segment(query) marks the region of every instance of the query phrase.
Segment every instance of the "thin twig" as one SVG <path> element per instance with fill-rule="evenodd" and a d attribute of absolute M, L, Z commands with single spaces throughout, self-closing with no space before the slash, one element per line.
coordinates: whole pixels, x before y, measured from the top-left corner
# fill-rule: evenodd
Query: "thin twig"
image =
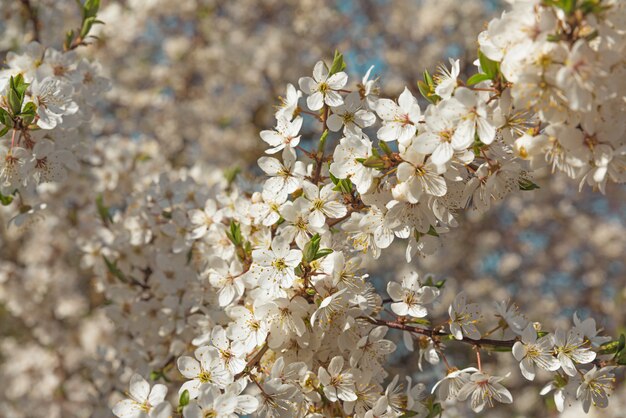
<path fill-rule="evenodd" d="M 39 20 L 37 11 L 32 5 L 29 0 L 20 0 L 28 16 L 28 18 L 31 22 L 33 26 L 33 40 L 39 42 L 40 42 L 40 34 L 41 24 Z"/>

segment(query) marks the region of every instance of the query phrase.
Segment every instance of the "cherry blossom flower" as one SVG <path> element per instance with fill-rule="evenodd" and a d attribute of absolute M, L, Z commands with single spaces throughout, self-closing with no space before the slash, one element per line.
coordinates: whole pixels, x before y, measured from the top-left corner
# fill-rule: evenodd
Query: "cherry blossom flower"
<path fill-rule="evenodd" d="M 296 278 L 294 271 L 302 259 L 302 251 L 290 249 L 290 242 L 280 237 L 276 237 L 272 242 L 271 249 L 265 250 L 260 249 L 252 251 L 252 256 L 256 267 L 255 271 L 259 272 L 259 279 L 262 284 L 265 283 L 270 285 L 274 284 L 286 288 L 291 287 Z"/>
<path fill-rule="evenodd" d="M 464 292 L 460 292 L 456 297 L 454 301 L 449 307 L 450 325 L 450 331 L 456 339 L 461 340 L 464 335 L 472 339 L 480 339 L 481 335 L 475 324 L 476 324 L 481 317 L 480 310 L 478 304 L 466 304 L 466 296 Z"/>
<path fill-rule="evenodd" d="M 552 335 L 550 334 L 537 338 L 537 333 L 532 324 L 529 324 L 523 332 L 521 341 L 517 341 L 513 346 L 513 355 L 520 363 L 520 368 L 522 373 L 525 378 L 532 381 L 535 377 L 535 365 L 547 371 L 557 371 L 561 366 L 560 362 L 553 355 L 554 340 Z"/>
<path fill-rule="evenodd" d="M 570 376 L 575 376 L 577 371 L 575 364 L 586 364 L 592 362 L 597 354 L 586 347 L 582 336 L 576 330 L 572 329 L 567 332 L 560 328 L 555 331 L 555 352 L 557 357 L 564 372 Z"/>
<path fill-rule="evenodd" d="M 372 112 L 361 108 L 361 99 L 358 92 L 351 92 L 345 99 L 343 104 L 332 109 L 332 113 L 329 117 L 327 122 L 329 130 L 336 132 L 340 130 L 343 125 L 345 134 L 351 133 L 355 135 L 359 135 L 363 128 L 373 125 L 377 119 Z"/>
<path fill-rule="evenodd" d="M 298 107 L 298 100 L 302 97 L 302 93 L 299 89 L 298 91 L 291 83 L 287 83 L 286 94 L 284 98 L 281 97 L 281 104 L 276 113 L 277 119 L 285 119 L 290 121 L 296 116 L 296 112 Z"/>
<path fill-rule="evenodd" d="M 323 61 L 318 61 L 314 67 L 313 72 L 313 78 L 309 77 L 303 77 L 299 79 L 299 85 L 303 92 L 308 95 L 307 100 L 307 106 L 313 111 L 321 109 L 324 104 L 332 107 L 336 107 L 343 104 L 343 99 L 337 90 L 341 90 L 347 83 L 348 77 L 345 72 L 338 72 L 329 76 L 329 71 Z"/>
<path fill-rule="evenodd" d="M 584 412 L 588 413 L 591 405 L 601 408 L 606 408 L 608 405 L 608 399 L 615 383 L 615 377 L 612 372 L 616 368 L 611 366 L 598 369 L 595 365 L 594 367 L 583 375 L 582 381 L 576 392 L 576 397 L 581 400 Z"/>
<path fill-rule="evenodd" d="M 493 400 L 503 403 L 512 403 L 513 399 L 511 393 L 500 382 L 509 375 L 503 377 L 491 376 L 479 371 L 474 373 L 469 377 L 469 381 L 465 383 L 458 393 L 458 399 L 462 401 L 471 396 L 470 406 L 473 411 L 477 413 L 482 411 L 486 405 L 493 407 L 494 405 Z"/>
<path fill-rule="evenodd" d="M 303 184 L 304 195 L 309 202 L 309 208 L 310 212 L 309 219 L 309 223 L 314 227 L 322 227 L 325 223 L 327 218 L 332 218 L 336 219 L 345 216 L 347 212 L 346 206 L 339 202 L 340 194 L 334 190 L 334 184 L 328 184 L 321 188 L 321 189 L 306 180 Z"/>
<path fill-rule="evenodd" d="M 37 113 L 38 117 L 37 124 L 41 129 L 53 129 L 64 121 L 62 117 L 75 114 L 78 110 L 78 105 L 72 100 L 73 88 L 71 84 L 63 80 L 51 77 L 47 77 L 42 80 L 35 79 L 31 87 L 32 91 L 33 101 L 37 107 Z"/>
<path fill-rule="evenodd" d="M 266 150 L 266 154 L 274 154 L 286 148 L 290 149 L 296 147 L 300 141 L 300 135 L 298 135 L 302 126 L 303 118 L 298 116 L 292 121 L 282 118 L 278 118 L 275 130 L 265 130 L 260 133 L 261 138 L 273 148 Z"/>
<path fill-rule="evenodd" d="M 419 277 L 416 272 L 412 272 L 401 279 L 403 283 L 391 282 L 387 283 L 387 291 L 394 302 L 391 306 L 392 311 L 398 315 L 404 316 L 408 315 L 417 318 L 424 318 L 427 314 L 427 309 L 422 305 L 428 304 L 435 300 L 439 293 L 439 289 L 431 286 L 422 286 L 419 281 Z"/>
<path fill-rule="evenodd" d="M 263 192 L 264 199 L 282 203 L 287 200 L 287 195 L 294 192 L 301 186 L 303 178 L 305 174 L 305 167 L 301 161 L 297 161 L 295 151 L 289 148 L 285 148 L 282 155 L 283 159 L 282 163 L 274 157 L 261 157 L 258 161 L 259 167 L 267 174 L 271 177 L 264 183 Z"/>
<path fill-rule="evenodd" d="M 125 399 L 118 402 L 113 409 L 113 414 L 120 418 L 168 418 L 171 413 L 171 405 L 165 399 L 167 392 L 167 387 L 162 384 L 157 384 L 150 388 L 150 384 L 138 374 L 134 374 L 131 378 L 130 382 L 129 399 Z"/>
<path fill-rule="evenodd" d="M 355 388 L 353 375 L 347 371 L 343 371 L 344 365 L 344 359 L 340 356 L 335 356 L 330 362 L 328 368 L 320 367 L 318 373 L 319 380 L 322 385 L 325 396 L 332 402 L 334 402 L 340 399 L 344 401 L 354 401 L 358 398 L 355 393 Z"/>
<path fill-rule="evenodd" d="M 376 106 L 376 112 L 382 120 L 383 126 L 377 131 L 377 137 L 384 142 L 397 141 L 401 144 L 406 145 L 415 135 L 417 131 L 417 126 L 421 117 L 421 111 L 416 99 L 406 87 L 398 99 L 398 104 L 389 99 L 378 99 Z"/>
<path fill-rule="evenodd" d="M 457 79 L 460 73 L 460 60 L 454 60 L 450 58 L 449 60 L 451 67 L 449 71 L 444 65 L 440 66 L 437 74 L 433 77 L 437 84 L 435 92 L 438 96 L 445 100 L 450 98 L 458 84 Z"/>
<path fill-rule="evenodd" d="M 469 381 L 471 374 L 479 371 L 473 367 L 469 367 L 461 370 L 455 369 L 448 370 L 446 376 L 435 384 L 432 389 L 432 393 L 437 392 L 438 399 L 442 401 L 457 399 L 459 392 Z"/>
<path fill-rule="evenodd" d="M 372 153 L 372 145 L 370 140 L 364 136 L 350 135 L 350 134 L 340 140 L 340 144 L 335 149 L 333 156 L 333 161 L 330 166 L 330 172 L 338 178 L 343 179 L 348 178 L 356 185 L 358 193 L 366 193 L 370 188 L 377 173 L 375 169 L 365 166 L 359 162 L 359 159 L 367 159 Z"/>
<path fill-rule="evenodd" d="M 187 390 L 191 399 L 197 398 L 205 387 L 212 386 L 223 388 L 228 384 L 232 382 L 232 376 L 228 371 L 224 369 L 215 350 L 208 346 L 204 346 L 197 349 L 194 354 L 195 358 L 184 356 L 178 358 L 177 363 L 178 368 L 181 374 L 189 380 L 181 386 L 179 392 L 181 393 Z"/>

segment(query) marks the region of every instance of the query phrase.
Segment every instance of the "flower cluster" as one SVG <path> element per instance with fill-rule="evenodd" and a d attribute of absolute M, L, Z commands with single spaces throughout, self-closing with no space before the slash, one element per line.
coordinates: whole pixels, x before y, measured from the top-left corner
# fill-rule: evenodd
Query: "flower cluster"
<path fill-rule="evenodd" d="M 623 19 L 625 5 L 619 1 L 582 1 L 574 2 L 516 2 L 512 10 L 491 21 L 487 30 L 479 35 L 480 50 L 486 59 L 496 63 L 501 76 L 500 82 L 513 84 L 507 96 L 507 104 L 518 112 L 499 112 L 498 116 L 509 130 L 515 130 L 524 119 L 520 111 L 530 112 L 537 122 L 535 129 L 528 130 L 521 135 L 508 138 L 518 157 L 530 162 L 533 169 L 548 165 L 554 171 L 559 170 L 571 177 L 579 179 L 582 187 L 585 183 L 604 191 L 608 181 L 621 183 L 625 181 L 626 148 L 624 138 L 626 124 L 622 116 L 625 109 L 623 97 L 625 66 L 623 57 L 626 46 Z M 558 7 L 549 7 L 553 3 Z"/>
<path fill-rule="evenodd" d="M 318 416 L 351 415 L 367 417 L 437 414 L 444 401 L 470 399 L 470 407 L 477 412 L 497 402 L 512 403 L 512 393 L 502 385 L 503 378 L 484 371 L 479 352 L 495 348 L 511 351 L 524 377 L 533 381 L 538 368 L 555 376 L 542 393 L 554 390 L 560 410 L 567 398 L 581 400 L 584 409 L 606 406 L 615 366 L 623 362 L 624 343 L 599 336 L 594 320 L 574 318 L 574 328 L 547 333 L 505 303 L 496 305 L 496 326 L 485 332 L 486 321 L 478 304 L 468 304 L 464 292 L 457 295 L 442 326 L 426 319 L 429 305 L 435 302 L 445 284 L 411 274 L 386 286 L 390 299 L 382 299 L 364 271 L 364 260 L 377 258 L 396 238 L 408 240 L 406 259 L 435 250 L 438 236 L 457 224 L 456 213 L 469 208 L 482 211 L 514 190 L 531 190 L 537 186 L 529 179 L 535 166 L 526 162 L 516 145 L 529 132 L 541 133 L 552 126 L 551 118 L 532 104 L 518 102 L 515 79 L 495 57 L 480 52 L 478 73 L 465 82 L 458 78 L 460 62 L 454 61 L 433 77 L 427 72 L 418 89 L 430 103 L 423 109 L 407 87 L 396 100 L 378 97 L 371 69 L 351 91 L 342 55 L 337 53 L 332 63 L 317 62 L 312 76 L 299 79 L 300 92 L 292 84 L 277 111 L 275 128 L 260 132 L 268 153 L 257 162 L 268 177 L 257 190 L 229 181 L 198 193 L 196 182 L 183 173 L 179 179 L 162 176 L 121 213 L 114 215 L 108 229 L 122 228 L 113 236 L 130 236 L 128 241 L 112 243 L 112 258 L 104 258 L 107 270 L 135 292 L 119 294 L 127 301 L 114 310 L 130 319 L 150 315 L 174 316 L 171 326 L 152 331 L 145 323 L 133 330 L 133 341 L 146 344 L 151 367 L 158 366 L 156 378 L 168 376 L 187 333 L 192 332 L 193 354 L 179 356 L 175 363 L 182 379 L 178 409 L 185 416 L 227 416 L 256 413 L 260 416 Z M 422 384 L 399 385 L 399 376 L 390 376 L 384 362 L 398 347 L 388 336 L 390 328 L 403 331 L 406 348 L 413 350 L 418 339 L 420 356 L 435 364 L 442 360 L 449 371 L 428 396 Z M 454 341 L 471 346 L 476 352 L 476 366 L 458 370 L 445 358 L 445 345 Z M 537 5 L 524 18 L 550 13 L 556 18 L 552 31 L 559 31 L 566 16 L 560 5 Z M 302 134 L 306 117 L 321 125 L 317 144 Z M 325 148 L 332 140 L 338 144 L 330 154 Z M 586 11 L 600 19 L 604 9 Z M 146 405 L 146 411 L 156 415 L 156 406 Z M 590 118 L 603 118 L 597 108 Z M 521 27 L 519 37 L 530 33 Z M 511 69 L 524 72 L 523 65 Z"/>
<path fill-rule="evenodd" d="M 3 198 L 3 204 L 11 203 L 15 195 L 19 197 L 21 214 L 33 212 L 39 208 L 45 208 L 45 203 L 33 207 L 25 202 L 32 200 L 39 184 L 51 182 L 62 183 L 68 176 L 68 170 L 75 172 L 80 170 L 79 160 L 84 157 L 84 134 L 79 128 L 91 119 L 93 103 L 109 88 L 109 81 L 102 77 L 98 65 L 77 56 L 75 51 L 61 51 L 51 48 L 44 48 L 41 44 L 33 42 L 20 54 L 10 52 L 7 56 L 8 68 L 0 70 L 0 194 Z M 20 223 L 25 220 L 18 217 L 15 222 Z"/>
<path fill-rule="evenodd" d="M 373 67 L 359 80 L 351 80 L 342 55 L 315 64 L 310 75 L 288 84 L 271 126 L 259 133 L 266 153 L 256 161 L 265 178 L 256 182 L 232 169 L 223 175 L 183 146 L 201 127 L 177 85 L 147 97 L 148 106 L 173 105 L 186 126 L 166 120 L 151 128 L 183 147 L 174 151 L 131 128 L 132 139 L 116 135 L 89 145 L 80 129 L 91 117 L 91 107 L 108 87 L 97 66 L 79 57 L 73 49 L 87 43 L 100 1 L 82 1 L 82 28 L 68 32 L 62 52 L 33 43 L 21 54 L 9 53 L 7 69 L 0 72 L 0 202 L 20 201 L 20 215 L 11 222 L 21 224 L 43 207 L 25 204 L 37 192 L 53 190 L 45 197 L 56 214 L 42 221 L 40 234 L 61 236 L 44 251 L 38 234 L 20 236 L 23 247 L 0 235 L 7 262 L 0 265 L 0 303 L 32 329 L 34 345 L 7 338 L 0 348 L 10 360 L 0 370 L 18 384 L 7 390 L 19 408 L 30 390 L 28 374 L 37 379 L 40 398 L 112 407 L 101 413 L 122 418 L 291 417 L 436 417 L 445 409 L 477 412 L 518 399 L 511 374 L 547 384 L 537 393 L 553 395 L 558 411 L 577 401 L 586 413 L 592 408 L 605 408 L 626 355 L 624 336 L 614 339 L 603 334 L 593 319 L 573 315 L 573 326 L 532 322 L 508 301 L 495 304 L 491 313 L 475 302 L 471 290 L 450 291 L 446 281 L 410 270 L 383 284 L 374 271 L 400 241 L 406 262 L 431 254 L 444 243 L 441 236 L 464 220 L 464 212 L 483 213 L 511 193 L 538 188 L 533 179 L 546 164 L 605 192 L 608 182 L 624 182 L 624 30 L 626 7 L 613 0 L 514 0 L 513 10 L 492 21 L 479 38 L 478 73 L 465 79 L 458 59 L 431 75 L 427 70 L 415 90 L 406 86 L 397 98 L 384 97 Z M 406 351 L 416 353 L 420 372 L 428 362 L 435 373 L 406 375 L 392 365 Z M 509 352 L 496 372 L 482 355 Z M 127 8 L 179 7 L 159 0 L 147 4 L 130 2 Z M 22 2 L 36 32 L 42 28 L 29 1 Z M 82 348 L 54 355 L 49 346 L 73 347 L 78 340 Z M 183 91 L 203 76 L 190 69 Z M 93 275 L 88 299 L 82 280 L 84 271 Z M 45 402 L 37 402 L 28 413 L 45 414 Z M 180 46 L 167 43 L 164 54 L 178 55 Z M 202 59 L 220 57 L 218 48 L 197 56 Z M 185 24 L 199 44 L 204 34 Z M 193 9 L 191 1 L 180 5 L 181 14 Z M 215 92 L 228 90 L 216 76 Z M 228 12 L 229 5 L 218 5 L 216 15 Z M 24 360 L 30 356 L 40 359 L 36 367 Z M 59 406 L 49 416 L 68 414 Z M 38 187 L 52 181 L 66 187 Z M 130 101 L 128 91 L 112 92 Z M 0 407 L 15 414 L 0 397 Z M 117 384 L 130 380 L 127 392 Z M 80 176 L 68 176 L 67 170 L 80 171 Z M 67 328 L 82 328 L 74 336 Z M 171 27 L 177 19 L 163 19 Z"/>

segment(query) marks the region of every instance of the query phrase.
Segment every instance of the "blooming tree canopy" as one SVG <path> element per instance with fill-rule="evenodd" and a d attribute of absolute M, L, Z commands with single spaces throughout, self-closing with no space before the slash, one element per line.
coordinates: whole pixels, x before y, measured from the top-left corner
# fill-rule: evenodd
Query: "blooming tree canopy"
<path fill-rule="evenodd" d="M 574 314 L 569 327 L 554 327 L 547 319 L 523 313 L 511 302 L 497 300 L 490 310 L 471 300 L 463 289 L 452 296 L 445 315 L 432 314 L 448 289 L 445 281 L 412 269 L 379 287 L 367 271 L 400 244 L 407 264 L 440 250 L 444 237 L 461 224 L 466 213 L 485 212 L 508 196 L 537 190 L 536 175 L 542 171 L 562 172 L 583 188 L 605 193 L 612 183 L 626 182 L 626 4 L 618 0 L 517 0 L 478 35 L 478 53 L 471 76 L 463 76 L 457 59 L 432 74 L 426 70 L 415 87 L 407 85 L 397 97 L 383 97 L 374 68 L 354 80 L 342 54 L 312 64 L 309 72 L 286 86 L 284 97 L 275 109 L 275 122 L 257 134 L 266 154 L 259 156 L 256 175 L 244 182 L 235 170 L 224 176 L 205 166 L 175 167 L 141 135 L 132 140 L 116 137 L 90 141 L 85 129 L 96 106 L 116 84 L 103 77 L 100 66 L 76 53 L 93 42 L 89 35 L 99 24 L 100 1 L 81 2 L 81 27 L 67 33 L 62 51 L 34 42 L 18 53 L 9 53 L 0 75 L 0 196 L 13 228 L 38 228 L 55 199 L 72 202 L 71 222 L 83 225 L 77 240 L 82 267 L 91 269 L 104 303 L 99 308 L 114 326 L 115 343 L 97 351 L 110 365 L 98 370 L 102 391 L 125 393 L 110 409 L 119 418 L 159 417 L 436 417 L 462 403 L 476 413 L 518 400 L 506 385 L 512 373 L 546 385 L 535 392 L 552 397 L 558 411 L 577 401 L 584 412 L 605 407 L 626 362 L 625 335 L 605 335 L 593 319 Z M 416 381 L 388 366 L 399 350 L 418 351 L 423 375 L 429 367 L 438 377 Z M 132 371 L 128 388 L 119 387 L 116 377 L 107 375 L 116 367 Z M 471 356 L 458 359 L 448 353 L 451 346 L 464 347 Z M 402 344 L 391 336 L 392 332 L 402 332 Z M 490 353 L 498 367 L 483 360 Z"/>

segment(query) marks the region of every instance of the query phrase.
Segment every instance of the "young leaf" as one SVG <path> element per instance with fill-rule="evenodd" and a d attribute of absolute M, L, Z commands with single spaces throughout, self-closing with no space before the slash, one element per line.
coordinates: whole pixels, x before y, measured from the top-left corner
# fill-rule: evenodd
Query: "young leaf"
<path fill-rule="evenodd" d="M 491 76 L 490 78 L 487 74 L 482 73 L 478 73 L 473 75 L 467 80 L 467 85 L 474 85 L 484 81 L 491 80 Z"/>
<path fill-rule="evenodd" d="M 336 50 L 334 56 L 333 62 L 330 68 L 329 72 L 329 76 L 331 76 L 336 73 L 343 71 L 346 67 L 346 65 L 343 59 L 343 55 Z"/>
<path fill-rule="evenodd" d="M 238 247 L 243 243 L 243 238 L 241 232 L 240 225 L 237 223 L 231 220 L 229 232 L 226 232 L 226 233 L 228 237 L 235 246 Z"/>
<path fill-rule="evenodd" d="M 181 394 L 179 400 L 179 407 L 183 407 L 188 405 L 190 400 L 190 397 L 189 392 L 186 388 Z"/>
<path fill-rule="evenodd" d="M 333 251 L 333 250 L 329 248 L 324 248 L 326 249 L 319 249 L 316 254 L 312 261 L 322 258 L 332 253 Z"/>
<path fill-rule="evenodd" d="M 13 196 L 9 195 L 3 195 L 1 192 L 0 195 L 0 204 L 3 204 L 1 205 L 6 206 L 12 203 L 13 199 Z"/>
<path fill-rule="evenodd" d="M 530 180 L 526 178 L 520 178 L 519 183 L 518 181 L 520 190 L 527 191 L 538 189 L 540 188 L 539 186 Z"/>
<path fill-rule="evenodd" d="M 242 171 L 240 167 L 237 166 L 226 169 L 223 173 L 229 187 L 231 186 L 236 179 L 236 178 L 241 172 Z"/>
<path fill-rule="evenodd" d="M 102 256 L 109 271 L 113 276 L 117 278 L 123 282 L 127 283 L 129 282 L 128 280 L 122 271 L 117 267 L 116 263 L 115 263 L 111 261 L 104 255 Z"/>
<path fill-rule="evenodd" d="M 303 253 L 303 257 L 306 262 L 310 262 L 314 260 L 317 253 L 319 249 L 320 243 L 320 239 L 321 239 L 319 234 L 315 234 L 305 246 Z"/>
<path fill-rule="evenodd" d="M 99 215 L 105 226 L 109 224 L 112 220 L 112 218 L 110 214 L 109 208 L 104 205 L 102 193 L 96 197 L 96 205 L 97 211 Z"/>
<path fill-rule="evenodd" d="M 498 73 L 498 63 L 489 59 L 479 49 L 479 53 L 478 51 L 480 65 L 482 70 L 491 80 L 495 79 Z"/>
<path fill-rule="evenodd" d="M 5 109 L 0 107 L 0 123 L 1 123 L 8 127 L 12 127 L 13 123 L 12 119 L 10 115 Z"/>

